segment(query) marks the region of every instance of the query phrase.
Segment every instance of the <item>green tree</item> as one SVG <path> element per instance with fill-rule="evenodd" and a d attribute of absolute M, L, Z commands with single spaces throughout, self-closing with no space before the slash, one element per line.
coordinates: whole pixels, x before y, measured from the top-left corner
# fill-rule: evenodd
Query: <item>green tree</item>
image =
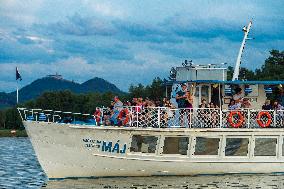
<path fill-rule="evenodd" d="M 155 100 L 161 100 L 165 95 L 165 87 L 163 85 L 163 81 L 158 77 L 153 80 L 151 85 L 146 87 L 147 93 L 149 98 Z"/>
<path fill-rule="evenodd" d="M 256 78 L 259 80 L 284 80 L 284 71 L 283 73 L 284 67 L 284 51 L 275 50 L 271 50 L 270 52 L 270 56 L 266 59 L 264 64 L 261 68 L 256 70 Z"/>
<path fill-rule="evenodd" d="M 240 69 L 239 80 L 248 80 L 252 81 L 250 80 L 255 80 L 256 78 L 255 73 L 252 71 L 246 68 L 242 67 Z"/>
<path fill-rule="evenodd" d="M 231 66 L 229 66 L 227 70 L 227 80 L 232 80 L 234 71 L 234 68 Z"/>
<path fill-rule="evenodd" d="M 163 85 L 163 81 L 158 77 L 156 78 L 154 78 L 151 84 L 146 86 L 143 86 L 141 83 L 136 86 L 135 85 L 131 85 L 129 89 L 129 97 L 130 99 L 136 97 L 136 98 L 139 97 L 145 98 L 147 97 L 153 100 L 161 100 L 165 95 L 165 88 Z"/>
<path fill-rule="evenodd" d="M 239 76 L 239 80 L 255 80 L 256 78 L 255 73 L 253 71 L 243 67 L 240 68 Z M 227 72 L 227 80 L 232 80 L 234 71 L 234 68 L 231 66 L 229 66 Z"/>
<path fill-rule="evenodd" d="M 136 97 L 140 97 L 144 98 L 147 97 L 146 90 L 145 92 L 145 88 L 140 82 L 137 86 L 131 85 L 129 89 L 129 97 L 132 98 Z"/>
<path fill-rule="evenodd" d="M 5 123 L 5 128 L 8 129 L 20 129 L 24 128 L 22 126 L 22 121 L 19 114 L 17 109 L 16 108 L 15 106 L 14 108 L 12 108 L 5 110 L 5 114 L 6 118 Z"/>
<path fill-rule="evenodd" d="M 5 129 L 6 125 L 6 115 L 4 110 L 0 111 L 0 128 L 1 128 Z"/>

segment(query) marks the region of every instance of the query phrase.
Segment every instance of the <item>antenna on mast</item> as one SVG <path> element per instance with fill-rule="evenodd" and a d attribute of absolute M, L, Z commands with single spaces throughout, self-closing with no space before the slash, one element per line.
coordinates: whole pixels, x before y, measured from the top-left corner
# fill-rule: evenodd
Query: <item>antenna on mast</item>
<path fill-rule="evenodd" d="M 250 29 L 252 25 L 252 20 L 251 20 L 248 25 L 249 26 L 244 26 L 242 30 L 244 32 L 244 36 L 239 52 L 236 62 L 233 76 L 232 81 L 237 80 L 238 80 L 239 74 L 240 69 L 241 59 L 245 46 L 246 40 L 248 40 L 252 38 L 248 38 L 248 36 Z"/>

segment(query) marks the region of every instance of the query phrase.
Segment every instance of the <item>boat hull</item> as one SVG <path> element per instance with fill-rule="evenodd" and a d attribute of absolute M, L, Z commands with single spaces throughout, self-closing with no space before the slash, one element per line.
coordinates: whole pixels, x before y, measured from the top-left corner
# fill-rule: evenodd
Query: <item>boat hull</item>
<path fill-rule="evenodd" d="M 88 126 L 54 123 L 27 121 L 23 121 L 24 125 L 27 131 L 40 164 L 49 178 L 91 177 L 120 176 L 143 176 L 166 175 L 186 175 L 209 174 L 240 173 L 261 173 L 284 172 L 284 160 L 281 147 L 283 142 L 282 134 L 284 131 L 279 129 L 273 129 L 264 131 L 260 129 L 257 130 L 241 129 L 239 131 L 227 129 L 166 129 L 102 127 Z M 150 135 L 172 135 L 170 136 L 185 135 L 193 138 L 196 136 L 203 136 L 242 135 L 250 136 L 257 135 L 274 136 L 279 138 L 280 143 L 275 157 L 253 157 L 251 154 L 246 157 L 240 157 L 226 158 L 221 155 L 217 156 L 211 156 L 197 157 L 192 154 L 193 147 L 190 147 L 188 155 L 184 156 L 180 155 L 163 155 L 160 151 L 163 143 L 158 142 L 157 151 L 155 154 L 132 153 L 130 150 L 132 136 L 137 134 Z M 223 149 L 220 149 L 220 153 L 223 154 Z"/>

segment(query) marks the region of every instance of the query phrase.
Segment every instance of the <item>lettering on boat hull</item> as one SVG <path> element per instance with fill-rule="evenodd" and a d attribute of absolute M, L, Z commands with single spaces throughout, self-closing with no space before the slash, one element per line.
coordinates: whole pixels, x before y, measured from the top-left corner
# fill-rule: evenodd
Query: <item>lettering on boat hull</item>
<path fill-rule="evenodd" d="M 103 152 L 115 153 L 120 154 L 125 154 L 127 148 L 127 144 L 120 144 L 120 140 L 117 140 L 117 142 L 107 141 L 99 140 L 88 138 L 83 138 L 82 141 L 84 145 L 84 147 L 89 149 L 92 148 L 96 148 Z"/>

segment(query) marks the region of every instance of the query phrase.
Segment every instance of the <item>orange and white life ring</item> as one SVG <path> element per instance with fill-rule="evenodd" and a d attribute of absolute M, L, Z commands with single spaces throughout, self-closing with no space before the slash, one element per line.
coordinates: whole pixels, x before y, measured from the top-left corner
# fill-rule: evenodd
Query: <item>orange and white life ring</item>
<path fill-rule="evenodd" d="M 244 118 L 240 111 L 231 111 L 228 117 L 228 121 L 232 127 L 237 128 L 241 127 L 244 121 Z M 237 123 L 234 123 L 233 121 L 233 117 L 234 115 L 238 115 L 239 119 Z"/>
<path fill-rule="evenodd" d="M 124 125 L 124 126 L 128 124 L 130 120 L 129 112 L 128 109 L 123 109 L 119 112 L 118 119 L 121 120 L 124 118 L 123 123 L 122 121 L 122 125 Z"/>
<path fill-rule="evenodd" d="M 259 126 L 263 128 L 268 127 L 269 127 L 272 121 L 272 117 L 269 112 L 265 111 L 262 111 L 258 113 L 257 118 L 257 122 Z M 267 122 L 263 122 L 261 118 L 264 116 L 268 118 Z"/>

